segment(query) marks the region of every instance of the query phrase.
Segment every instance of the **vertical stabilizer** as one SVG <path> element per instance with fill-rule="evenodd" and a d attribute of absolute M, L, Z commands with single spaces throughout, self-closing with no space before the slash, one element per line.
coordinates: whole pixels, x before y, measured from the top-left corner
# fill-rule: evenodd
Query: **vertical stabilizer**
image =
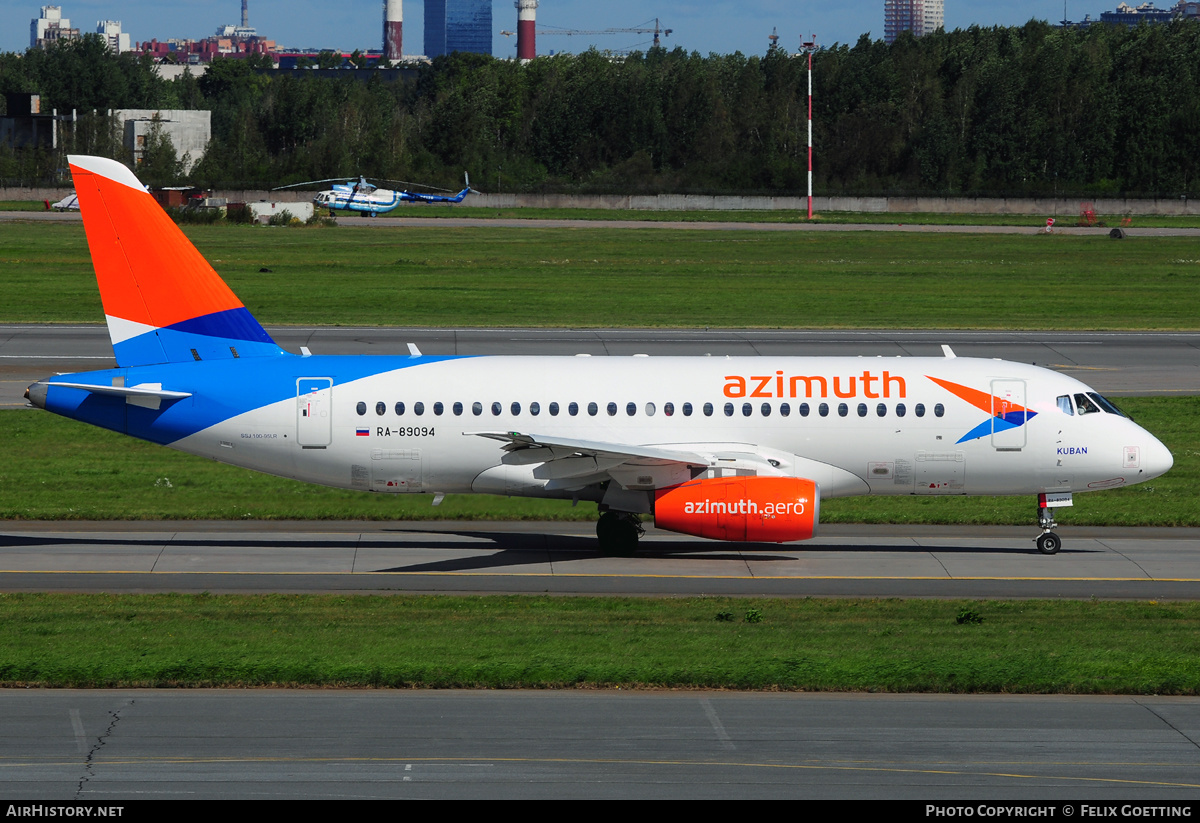
<path fill-rule="evenodd" d="M 276 355 L 283 352 L 126 166 L 107 158 L 70 155 L 69 160 L 110 335 L 118 364 L 123 367 L 176 362 Z"/>

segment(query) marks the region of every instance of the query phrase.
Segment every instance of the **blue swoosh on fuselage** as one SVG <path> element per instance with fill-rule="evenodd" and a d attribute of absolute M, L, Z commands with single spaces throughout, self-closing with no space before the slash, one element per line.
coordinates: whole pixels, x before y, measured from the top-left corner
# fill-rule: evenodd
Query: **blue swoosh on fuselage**
<path fill-rule="evenodd" d="M 49 379 L 51 383 L 57 381 L 112 386 L 115 378 L 123 378 L 126 386 L 159 382 L 166 390 L 192 393 L 192 397 L 176 401 L 166 401 L 156 410 L 126 403 L 124 397 L 91 393 L 83 389 L 49 386 L 45 407 L 48 411 L 160 444 L 169 444 L 239 415 L 297 396 L 297 380 L 304 378 L 331 378 L 335 387 L 373 375 L 451 360 L 466 359 L 471 356 L 386 356 L 381 355 L 300 357 L 285 353 L 277 356 L 206 362 L 174 363 L 59 375 Z"/>

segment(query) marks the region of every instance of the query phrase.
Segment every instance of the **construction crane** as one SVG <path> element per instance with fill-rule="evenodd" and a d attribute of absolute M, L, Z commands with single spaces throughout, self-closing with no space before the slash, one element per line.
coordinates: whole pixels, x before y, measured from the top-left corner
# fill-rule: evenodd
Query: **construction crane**
<path fill-rule="evenodd" d="M 585 36 L 623 34 L 631 33 L 642 34 L 653 33 L 653 45 L 657 48 L 660 44 L 660 36 L 669 36 L 673 30 L 661 27 L 659 18 L 654 18 L 635 27 L 623 28 L 610 28 L 602 30 L 582 30 L 553 27 L 536 29 L 536 36 L 578 35 Z M 500 31 L 503 36 L 513 36 L 516 32 L 508 31 Z"/>

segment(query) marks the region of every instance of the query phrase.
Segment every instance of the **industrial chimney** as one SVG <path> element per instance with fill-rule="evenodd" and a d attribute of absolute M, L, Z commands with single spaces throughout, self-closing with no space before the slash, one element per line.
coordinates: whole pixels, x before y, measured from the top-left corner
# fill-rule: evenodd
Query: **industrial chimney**
<path fill-rule="evenodd" d="M 390 61 L 400 61 L 402 54 L 402 0 L 385 0 L 384 7 L 384 58 Z"/>
<path fill-rule="evenodd" d="M 242 0 L 241 25 L 242 28 L 249 28 L 248 17 L 248 0 Z"/>
<path fill-rule="evenodd" d="M 519 60 L 524 61 L 533 60 L 536 56 L 535 34 L 536 20 L 536 10 L 539 5 L 539 0 L 516 0 L 515 5 L 518 11 L 517 44 L 517 56 Z"/>

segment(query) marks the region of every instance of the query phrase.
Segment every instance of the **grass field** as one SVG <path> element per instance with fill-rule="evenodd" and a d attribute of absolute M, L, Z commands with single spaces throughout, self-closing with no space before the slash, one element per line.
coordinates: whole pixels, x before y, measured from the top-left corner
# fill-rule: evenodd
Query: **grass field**
<path fill-rule="evenodd" d="M 652 229 L 614 231 L 601 228 L 440 227 L 433 223 L 427 228 L 384 230 L 342 225 L 336 228 L 189 227 L 187 233 L 256 316 L 266 324 L 483 326 L 1110 329 L 1200 329 L 1200 245 L 1195 238 L 1125 238 L 1016 235 L 724 232 Z M 7 223 L 0 235 L 0 322 L 99 322 L 103 317 L 80 224 Z"/>
<path fill-rule="evenodd" d="M 247 686 L 564 688 L 641 687 L 865 691 L 1200 695 L 1200 604 L 1140 602 L 817 600 L 389 596 L 385 597 L 0 594 L 0 686 L 120 687 Z"/>
<path fill-rule="evenodd" d="M 809 223 L 806 211 L 789 210 L 665 211 L 621 209 L 519 208 L 500 209 L 476 207 L 457 207 L 453 208 L 412 206 L 399 208 L 384 216 L 391 217 L 506 219 L 532 219 L 675 222 Z M 895 212 L 835 212 L 815 213 L 812 222 L 834 224 L 950 225 L 1043 227 L 1047 217 L 1055 216 L 1058 226 L 1073 226 L 1079 222 L 1079 214 L 970 214 Z M 1097 215 L 1097 223 L 1111 228 L 1127 224 L 1133 228 L 1200 228 L 1200 215 Z"/>
<path fill-rule="evenodd" d="M 363 597 L 0 594 L 0 686 L 636 687 L 1194 695 L 1200 693 L 1200 604 L 1000 601 L 758 600 L 709 598 Z M 416 230 L 193 227 L 187 232 L 263 323 L 470 326 L 852 327 L 1193 329 L 1200 326 L 1200 247 L 1195 239 L 873 234 L 806 235 L 662 230 L 447 228 L 434 225 Z M 0 411 L 0 519 L 417 519 L 589 519 L 595 506 L 453 495 L 435 510 L 427 496 L 390 497 L 323 489 L 222 466 L 35 411 Z M 0 234 L 0 322 L 99 322 L 103 318 L 80 225 L 8 223 Z M 1200 398 L 1130 398 L 1121 404 L 1174 451 L 1176 467 L 1165 477 L 1127 489 L 1077 496 L 1075 508 L 1058 512 L 1063 525 L 1200 525 Z M 853 498 L 822 502 L 824 522 L 1032 523 L 1029 498 Z"/>
<path fill-rule="evenodd" d="M 278 519 L 395 520 L 450 519 L 477 520 L 590 520 L 597 516 L 594 504 L 474 495 L 448 495 L 440 507 L 432 508 L 430 495 L 379 495 L 325 488 L 268 476 L 180 453 L 36 410 L 0 411 L 0 519 L 56 520 L 167 519 Z M 1130 488 L 1076 496 L 1075 507 L 1058 512 L 1062 525 L 1115 525 L 1200 526 L 1200 500 L 1194 492 L 1200 482 L 1200 397 L 1121 399 L 1122 406 L 1172 450 L 1176 465 L 1166 476 Z M 821 515 L 823 522 L 1033 525 L 1033 498 L 938 497 L 868 497 L 822 500 Z"/>

